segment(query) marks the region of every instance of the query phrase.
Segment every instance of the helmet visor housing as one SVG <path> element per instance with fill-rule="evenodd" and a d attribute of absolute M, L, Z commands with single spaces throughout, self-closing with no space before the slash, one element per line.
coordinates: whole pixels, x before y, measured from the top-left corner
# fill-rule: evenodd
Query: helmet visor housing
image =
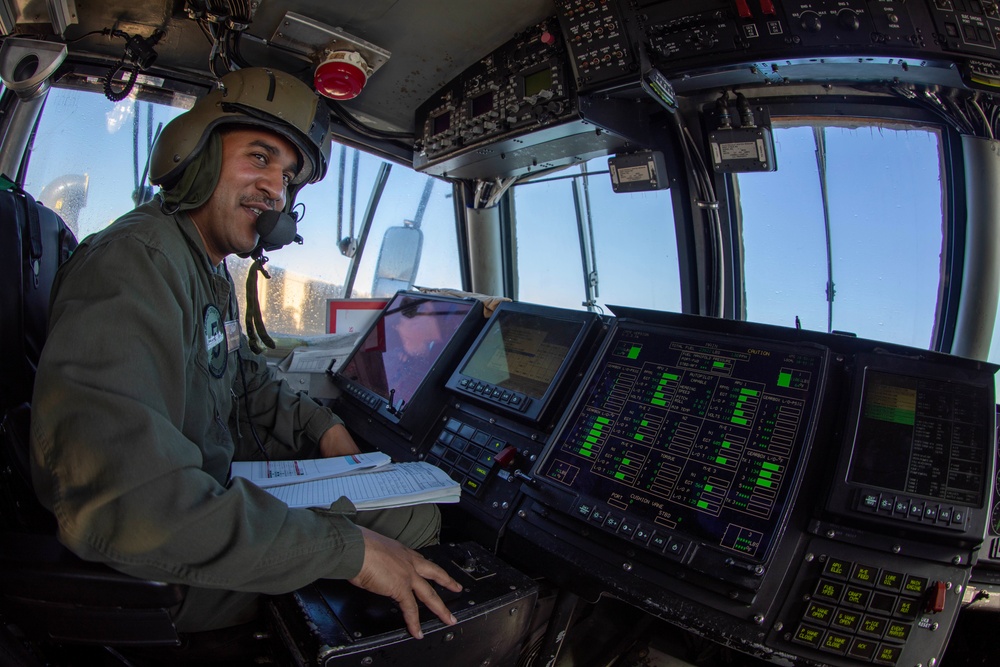
<path fill-rule="evenodd" d="M 298 150 L 302 159 L 302 167 L 289 184 L 289 204 L 294 200 L 294 195 L 303 184 L 317 182 L 325 176 L 330 149 L 329 116 L 326 106 L 306 84 L 289 74 L 265 68 L 247 68 L 228 73 L 220 79 L 220 86 L 196 102 L 193 107 L 167 124 L 154 145 L 150 162 L 150 181 L 168 190 L 176 185 L 185 169 L 205 146 L 212 131 L 220 126 L 232 124 L 255 126 L 277 133 L 289 140 Z"/>

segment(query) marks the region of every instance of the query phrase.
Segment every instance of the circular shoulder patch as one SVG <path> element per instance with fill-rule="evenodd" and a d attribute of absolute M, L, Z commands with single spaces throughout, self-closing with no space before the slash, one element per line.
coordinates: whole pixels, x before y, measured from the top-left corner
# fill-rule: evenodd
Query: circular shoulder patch
<path fill-rule="evenodd" d="M 209 370 L 215 378 L 222 378 L 225 373 L 228 361 L 228 349 L 222 312 L 214 305 L 209 304 L 204 310 L 204 329 L 205 341 Z"/>

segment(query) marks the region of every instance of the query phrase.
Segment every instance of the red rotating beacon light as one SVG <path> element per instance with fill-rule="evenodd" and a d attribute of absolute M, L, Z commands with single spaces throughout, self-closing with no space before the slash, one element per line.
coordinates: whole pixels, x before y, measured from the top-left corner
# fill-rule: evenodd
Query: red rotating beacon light
<path fill-rule="evenodd" d="M 348 100 L 357 97 L 364 87 L 372 71 L 363 57 L 355 51 L 335 51 L 328 54 L 324 60 L 316 69 L 314 75 L 314 84 L 317 92 L 334 100 Z"/>

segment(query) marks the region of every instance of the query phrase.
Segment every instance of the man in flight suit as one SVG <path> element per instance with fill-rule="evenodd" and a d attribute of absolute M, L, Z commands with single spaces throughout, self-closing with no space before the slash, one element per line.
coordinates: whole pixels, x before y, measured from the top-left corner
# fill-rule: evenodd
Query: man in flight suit
<path fill-rule="evenodd" d="M 292 509 L 244 480 L 227 478 L 237 442 L 228 424 L 249 421 L 284 446 L 283 458 L 341 455 L 359 451 L 339 417 L 275 379 L 241 334 L 233 284 L 224 264 L 228 254 L 248 254 L 258 245 L 257 216 L 266 211 L 289 211 L 299 188 L 324 177 L 330 148 L 326 105 L 303 82 L 279 71 L 251 67 L 223 76 L 218 87 L 165 127 L 152 151 L 150 179 L 162 187 L 158 196 L 84 241 L 60 271 L 53 292 L 50 331 L 38 369 L 33 401 L 32 472 L 37 494 L 58 520 L 60 540 L 79 556 L 141 578 L 189 585 L 187 597 L 173 615 L 178 632 L 208 631 L 244 623 L 256 616 L 258 595 L 286 593 L 321 578 L 341 579 L 398 601 L 411 634 L 420 637 L 417 598 L 448 624 L 456 622 L 427 579 L 456 591 L 461 587 L 440 568 L 410 550 L 436 541 L 441 517 L 433 505 L 358 513 L 346 498 L 319 510 Z"/>

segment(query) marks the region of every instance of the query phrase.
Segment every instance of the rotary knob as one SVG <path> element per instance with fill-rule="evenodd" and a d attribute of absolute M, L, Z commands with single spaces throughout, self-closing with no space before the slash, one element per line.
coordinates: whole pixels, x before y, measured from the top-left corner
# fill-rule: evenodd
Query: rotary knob
<path fill-rule="evenodd" d="M 815 11 L 805 11 L 800 14 L 800 23 L 803 29 L 812 33 L 817 33 L 821 31 L 823 26 L 820 16 Z"/>
<path fill-rule="evenodd" d="M 838 23 L 841 28 L 848 31 L 857 31 L 860 27 L 860 21 L 857 12 L 851 9 L 845 9 L 838 11 Z"/>

